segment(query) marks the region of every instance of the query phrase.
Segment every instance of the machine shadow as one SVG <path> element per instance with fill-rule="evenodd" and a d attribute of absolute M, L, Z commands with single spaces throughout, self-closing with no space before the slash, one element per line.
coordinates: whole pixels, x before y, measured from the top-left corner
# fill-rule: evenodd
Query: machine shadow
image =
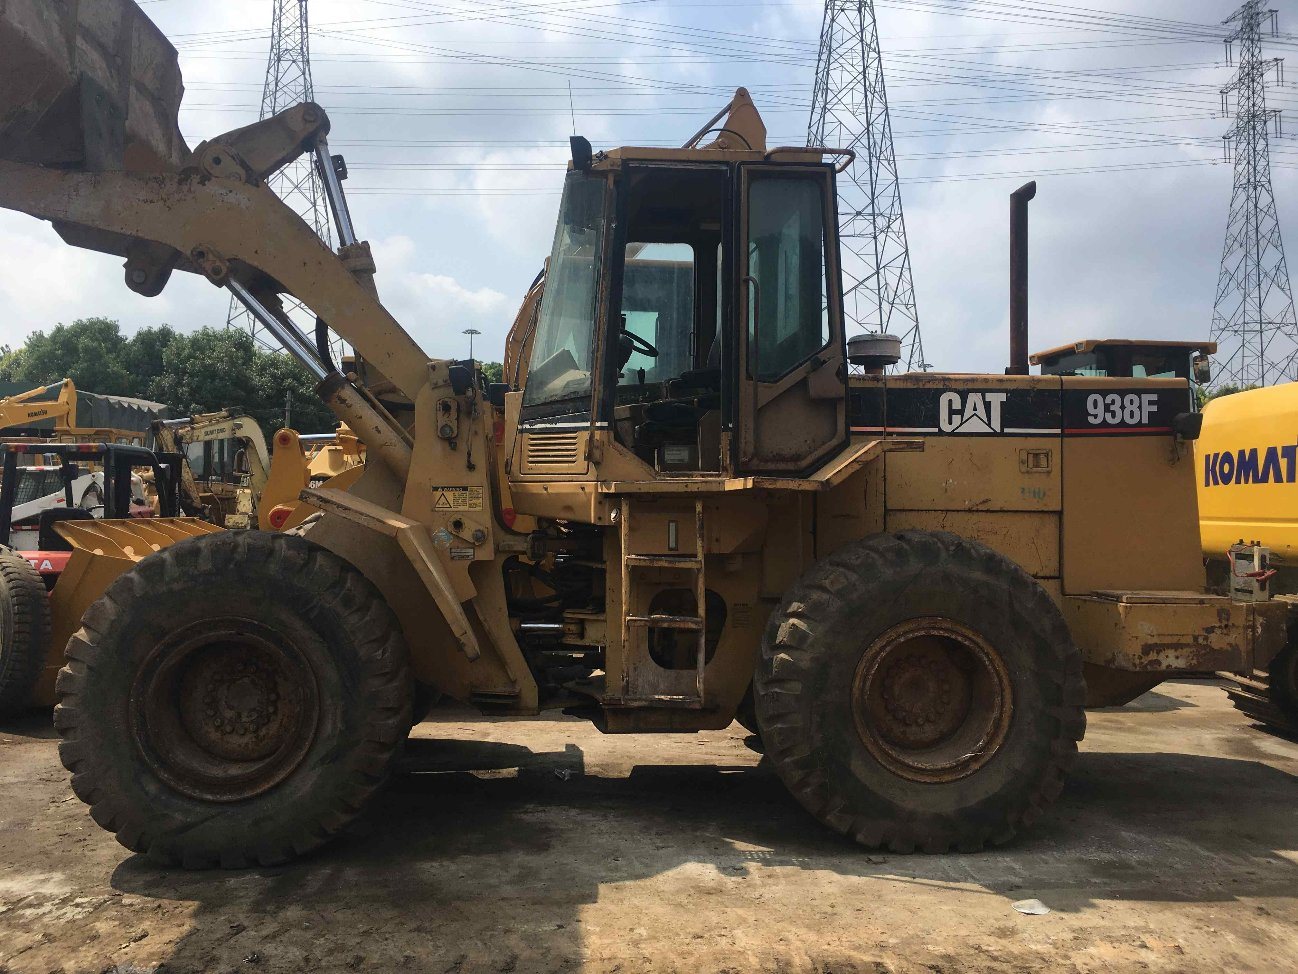
<path fill-rule="evenodd" d="M 0 736 L 22 737 L 34 740 L 49 740 L 57 737 L 52 720 L 52 708 L 47 707 L 31 708 L 20 713 L 9 715 L 0 721 Z"/>
<path fill-rule="evenodd" d="M 1084 911 L 1097 899 L 1217 902 L 1248 896 L 1298 897 L 1298 865 L 1277 851 L 1294 848 L 1298 828 L 1284 811 L 1298 803 L 1298 778 L 1249 760 L 1146 753 L 1083 753 L 1065 794 L 1043 823 L 1008 847 L 975 855 L 901 856 L 863 850 L 820 827 L 795 804 L 766 765 L 696 764 L 634 767 L 625 778 L 588 774 L 579 747 L 540 753 L 518 744 L 415 739 L 401 771 L 351 835 L 304 860 L 279 869 L 226 873 L 188 873 L 155 869 L 139 856 L 122 863 L 112 876 L 114 888 L 140 896 L 195 901 L 193 927 L 166 962 L 169 971 L 228 969 L 248 961 L 288 970 L 576 971 L 587 958 L 583 908 L 598 901 L 603 885 L 641 881 L 687 865 L 702 865 L 730 878 L 744 878 L 754 867 L 829 870 L 840 875 L 941 886 L 974 884 L 1008 901 L 1039 896 L 1057 911 Z M 1249 795 L 1249 828 L 1239 826 L 1239 795 Z"/>

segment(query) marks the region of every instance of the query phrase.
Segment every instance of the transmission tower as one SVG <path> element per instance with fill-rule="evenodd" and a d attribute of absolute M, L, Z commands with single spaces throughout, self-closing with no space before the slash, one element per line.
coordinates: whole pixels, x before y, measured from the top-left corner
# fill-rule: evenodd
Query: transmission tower
<path fill-rule="evenodd" d="M 1214 381 L 1216 385 L 1263 386 L 1298 378 L 1298 327 L 1270 173 L 1269 140 L 1272 127 L 1279 134 L 1280 111 L 1266 108 L 1266 86 L 1271 76 L 1282 82 L 1282 58 L 1263 58 L 1263 33 L 1276 34 L 1276 11 L 1265 9 L 1261 0 L 1247 0 L 1225 23 L 1236 27 L 1226 40 L 1228 59 L 1237 47 L 1240 60 L 1236 76 L 1222 91 L 1224 113 L 1233 94 L 1236 104 L 1235 122 L 1225 137 L 1228 156 L 1234 154 L 1233 192 L 1213 317 L 1212 336 L 1219 344 Z"/>
<path fill-rule="evenodd" d="M 874 5 L 870 0 L 826 0 L 807 144 L 853 149 L 857 156 L 838 182 L 838 211 L 845 313 L 848 322 L 863 331 L 894 334 L 903 340 L 900 366 L 912 371 L 926 369 L 917 311 Z"/>
<path fill-rule="evenodd" d="M 308 0 L 274 0 L 270 50 L 259 118 L 264 119 L 301 103 L 314 100 L 309 48 Z M 326 195 L 312 155 L 308 153 L 291 162 L 268 180 L 269 187 L 310 225 L 328 246 L 333 247 L 331 216 Z M 280 350 L 279 342 L 266 333 L 237 300 L 232 299 L 226 326 L 249 332 L 257 343 L 268 349 Z M 314 329 L 314 317 L 300 303 L 286 296 L 285 308 L 298 325 L 310 335 Z M 337 359 L 344 351 L 343 342 L 331 335 L 333 354 Z"/>

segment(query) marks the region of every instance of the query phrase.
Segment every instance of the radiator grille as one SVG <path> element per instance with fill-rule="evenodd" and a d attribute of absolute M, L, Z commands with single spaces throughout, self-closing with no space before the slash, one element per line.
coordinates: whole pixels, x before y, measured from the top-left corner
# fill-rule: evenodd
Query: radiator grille
<path fill-rule="evenodd" d="M 573 465 L 578 462 L 579 430 L 558 432 L 533 432 L 527 436 L 526 461 L 529 466 L 546 466 Z"/>

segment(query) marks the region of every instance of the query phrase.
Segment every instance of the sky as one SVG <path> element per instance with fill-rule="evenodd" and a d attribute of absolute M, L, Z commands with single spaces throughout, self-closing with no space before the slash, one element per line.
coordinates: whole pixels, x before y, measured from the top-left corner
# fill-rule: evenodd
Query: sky
<path fill-rule="evenodd" d="M 1032 211 L 1032 348 L 1041 349 L 1083 337 L 1208 338 L 1232 181 L 1221 138 L 1231 121 L 1222 115 L 1220 90 L 1233 75 L 1221 39 L 1231 4 L 1199 0 L 1109 0 L 1107 7 L 1000 0 L 882 0 L 876 5 L 925 356 L 940 371 L 1001 371 L 1007 358 L 1008 193 L 1031 177 L 1040 183 Z M 815 0 L 309 0 L 315 96 L 332 117 L 331 150 L 345 154 L 351 175 L 346 185 L 357 231 L 374 246 L 381 299 L 432 357 L 467 355 L 466 328 L 478 329 L 477 358 L 497 360 L 518 304 L 549 250 L 570 133 L 575 129 L 600 149 L 626 144 L 679 145 L 745 85 L 765 118 L 771 145 L 805 143 L 824 3 Z M 142 299 L 123 286 L 119 259 L 70 249 L 45 224 L 0 211 L 0 343 L 18 346 L 29 332 L 93 315 L 116 318 L 127 332 L 165 322 L 184 330 L 226 324 L 227 294 L 196 278 L 178 274 L 161 297 Z M 256 120 L 269 43 L 272 0 L 226 0 L 219 4 L 148 0 L 142 6 L 177 46 L 188 91 L 180 125 L 190 144 Z M 1283 138 L 1272 144 L 1273 178 L 1283 228 L 1298 242 L 1298 151 Z M 1298 44 L 1298 10 L 1280 7 L 1280 36 L 1267 50 L 1282 57 Z M 1276 87 L 1268 94 L 1272 107 L 1296 108 L 1294 92 Z"/>

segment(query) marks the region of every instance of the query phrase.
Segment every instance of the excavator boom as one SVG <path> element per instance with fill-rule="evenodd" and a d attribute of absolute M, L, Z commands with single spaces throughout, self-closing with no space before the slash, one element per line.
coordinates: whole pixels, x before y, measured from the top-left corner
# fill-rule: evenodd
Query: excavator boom
<path fill-rule="evenodd" d="M 77 391 L 71 379 L 66 378 L 56 385 L 39 387 L 0 400 L 0 430 L 23 426 L 30 423 L 54 419 L 57 432 L 65 431 L 75 424 L 77 408 Z M 57 396 L 51 399 L 56 388 Z"/>

